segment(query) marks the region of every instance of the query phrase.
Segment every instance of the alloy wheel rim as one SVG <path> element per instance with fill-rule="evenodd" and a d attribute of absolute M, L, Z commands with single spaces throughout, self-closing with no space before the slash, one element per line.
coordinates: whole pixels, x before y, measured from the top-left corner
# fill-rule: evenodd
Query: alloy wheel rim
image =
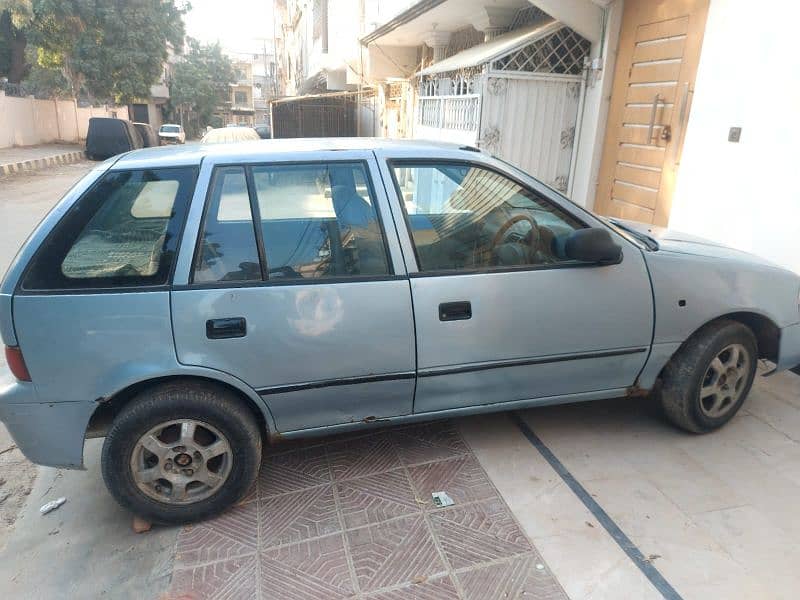
<path fill-rule="evenodd" d="M 138 489 L 149 497 L 160 502 L 173 505 L 183 505 L 195 503 L 210 497 L 222 487 L 230 474 L 232 462 L 232 451 L 229 441 L 219 430 L 207 423 L 192 419 L 179 419 L 165 422 L 153 427 L 138 440 L 131 457 L 130 466 L 134 481 Z"/>
<path fill-rule="evenodd" d="M 710 363 L 703 377 L 699 394 L 699 401 L 701 412 L 706 416 L 712 418 L 719 418 L 725 415 L 736 406 L 743 393 L 750 371 L 750 356 L 743 344 L 730 344 L 721 350 Z"/>

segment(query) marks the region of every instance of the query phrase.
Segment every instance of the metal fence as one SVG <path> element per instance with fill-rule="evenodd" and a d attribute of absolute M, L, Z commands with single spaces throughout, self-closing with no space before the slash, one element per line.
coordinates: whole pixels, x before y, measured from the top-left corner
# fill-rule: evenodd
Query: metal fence
<path fill-rule="evenodd" d="M 480 105 L 480 95 L 475 94 L 467 95 L 445 96 L 424 96 L 419 98 L 417 122 L 421 125 L 434 128 L 467 131 L 477 131 L 479 125 Z"/>

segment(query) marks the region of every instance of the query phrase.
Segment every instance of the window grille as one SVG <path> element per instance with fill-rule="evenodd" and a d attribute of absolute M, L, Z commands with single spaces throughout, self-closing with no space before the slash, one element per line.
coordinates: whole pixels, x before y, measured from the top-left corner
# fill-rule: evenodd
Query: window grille
<path fill-rule="evenodd" d="M 563 27 L 557 31 L 518 50 L 494 62 L 494 69 L 500 71 L 532 72 L 557 74 L 578 75 L 583 71 L 584 59 L 588 55 L 591 45 L 589 41 L 567 27 Z"/>

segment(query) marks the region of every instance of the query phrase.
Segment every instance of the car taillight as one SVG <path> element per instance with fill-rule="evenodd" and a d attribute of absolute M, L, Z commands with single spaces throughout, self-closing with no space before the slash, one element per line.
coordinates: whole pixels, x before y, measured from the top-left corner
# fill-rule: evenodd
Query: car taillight
<path fill-rule="evenodd" d="M 5 346 L 5 357 L 12 374 L 20 381 L 32 381 L 20 348 Z"/>

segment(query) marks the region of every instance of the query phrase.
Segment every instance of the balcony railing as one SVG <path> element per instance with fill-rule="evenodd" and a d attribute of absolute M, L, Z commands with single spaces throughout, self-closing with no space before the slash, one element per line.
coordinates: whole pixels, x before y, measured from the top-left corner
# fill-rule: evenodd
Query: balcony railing
<path fill-rule="evenodd" d="M 477 131 L 479 125 L 480 105 L 480 95 L 473 94 L 467 95 L 445 96 L 423 96 L 418 99 L 417 123 L 421 125 L 434 128 L 465 131 Z"/>

